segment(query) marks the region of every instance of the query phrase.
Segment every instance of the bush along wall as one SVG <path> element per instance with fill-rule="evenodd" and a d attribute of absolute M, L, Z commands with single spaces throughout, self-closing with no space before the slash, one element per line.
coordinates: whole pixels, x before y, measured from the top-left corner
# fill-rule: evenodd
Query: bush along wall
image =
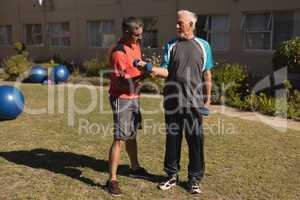
<path fill-rule="evenodd" d="M 276 50 L 273 56 L 273 65 L 275 69 L 281 68 L 286 66 L 290 69 L 294 69 L 299 72 L 300 72 L 300 37 L 296 37 L 296 38 L 283 42 L 282 42 Z"/>
<path fill-rule="evenodd" d="M 28 53 L 26 52 L 22 52 L 22 54 L 20 54 L 12 56 L 11 57 L 4 60 L 2 65 L 3 65 L 5 72 L 7 75 L 7 80 L 15 81 L 19 76 L 29 69 L 32 65 L 28 58 Z"/>
<path fill-rule="evenodd" d="M 290 81 L 294 88 L 299 89 L 300 89 L 300 37 L 297 37 L 290 40 L 281 43 L 277 49 L 276 50 L 273 56 L 273 65 L 274 71 L 278 70 L 282 68 L 287 68 L 287 79 Z"/>
<path fill-rule="evenodd" d="M 26 45 L 20 42 L 16 42 L 14 45 L 14 50 L 16 51 L 16 55 L 14 55 L 8 58 L 4 59 L 1 65 L 4 69 L 5 74 L 4 75 L 2 74 L 3 77 L 7 80 L 14 81 L 22 74 L 26 71 L 32 66 L 32 62 L 29 59 L 29 54 L 30 53 L 26 52 Z"/>
<path fill-rule="evenodd" d="M 262 92 L 257 93 L 253 92 L 249 84 L 249 80 L 252 78 L 247 74 L 245 67 L 238 64 L 219 64 L 212 70 L 213 78 L 212 99 L 214 104 L 221 104 L 231 106 L 237 108 L 241 110 L 250 111 L 257 111 L 267 115 L 275 116 L 279 116 L 291 118 L 300 118 L 300 92 L 294 89 L 288 80 L 282 81 L 282 89 L 286 91 L 287 96 L 272 96 L 269 94 Z"/>

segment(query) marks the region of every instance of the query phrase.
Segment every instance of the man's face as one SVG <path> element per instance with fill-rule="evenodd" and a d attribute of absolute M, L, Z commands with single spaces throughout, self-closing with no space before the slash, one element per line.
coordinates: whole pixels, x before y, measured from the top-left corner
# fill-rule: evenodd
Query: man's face
<path fill-rule="evenodd" d="M 193 25 L 191 21 L 184 15 L 178 15 L 177 17 L 176 28 L 177 32 L 177 36 L 180 38 L 186 38 L 190 35 L 193 34 Z"/>
<path fill-rule="evenodd" d="M 137 41 L 142 39 L 143 29 L 143 24 L 135 23 L 133 23 L 131 29 L 131 36 L 134 41 Z"/>

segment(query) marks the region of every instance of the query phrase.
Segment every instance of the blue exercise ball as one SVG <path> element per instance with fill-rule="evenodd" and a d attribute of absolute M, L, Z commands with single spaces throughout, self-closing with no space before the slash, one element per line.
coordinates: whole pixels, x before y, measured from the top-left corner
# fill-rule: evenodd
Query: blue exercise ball
<path fill-rule="evenodd" d="M 4 85 L 6 86 L 0 86 L 0 119 L 5 120 L 9 120 L 17 118 L 23 111 L 25 102 L 24 97 L 21 91 L 15 87 L 14 86 L 10 86 Z"/>
<path fill-rule="evenodd" d="M 68 80 L 70 74 L 69 71 L 65 65 L 58 65 L 54 67 L 52 71 L 52 80 L 56 83 L 64 82 Z"/>
<path fill-rule="evenodd" d="M 47 75 L 48 73 L 46 69 L 40 66 L 34 66 L 36 67 L 32 67 L 30 74 L 30 77 L 29 78 L 31 82 L 36 83 L 42 83 L 47 77 Z"/>

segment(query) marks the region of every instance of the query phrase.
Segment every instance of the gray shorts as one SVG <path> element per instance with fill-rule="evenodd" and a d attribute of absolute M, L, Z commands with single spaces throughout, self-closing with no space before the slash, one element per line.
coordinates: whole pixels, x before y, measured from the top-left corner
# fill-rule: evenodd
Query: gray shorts
<path fill-rule="evenodd" d="M 111 107 L 113 112 L 114 126 L 114 138 L 117 139 L 123 140 L 134 139 L 136 136 L 138 127 L 140 130 L 141 126 L 141 116 L 139 106 L 139 100 L 137 99 L 123 99 L 110 96 L 109 99 L 110 99 Z"/>

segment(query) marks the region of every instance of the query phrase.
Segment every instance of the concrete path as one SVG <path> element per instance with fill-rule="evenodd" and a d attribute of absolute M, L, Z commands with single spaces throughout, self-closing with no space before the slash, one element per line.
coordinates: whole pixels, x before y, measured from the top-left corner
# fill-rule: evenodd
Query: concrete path
<path fill-rule="evenodd" d="M 275 129 L 283 132 L 289 129 L 300 131 L 300 121 L 298 121 L 291 119 L 285 119 L 280 117 L 276 117 L 264 115 L 258 112 L 249 112 L 241 111 L 238 109 L 226 106 L 218 105 L 212 105 L 211 108 L 211 114 L 218 113 L 231 117 L 235 117 L 240 119 L 254 121 L 264 123 L 269 126 Z M 143 94 L 142 97 L 149 98 L 162 98 L 162 96 L 160 95 L 153 95 Z"/>
<path fill-rule="evenodd" d="M 271 127 L 280 131 L 285 131 L 286 129 L 290 129 L 300 131 L 300 121 L 298 121 L 291 119 L 287 119 L 279 117 L 268 116 L 257 112 L 249 112 L 241 111 L 238 109 L 225 106 L 217 105 L 213 105 L 212 104 L 211 109 L 213 113 L 218 113 L 223 114 L 227 116 L 234 117 L 246 120 L 254 121 L 264 123 Z"/>

